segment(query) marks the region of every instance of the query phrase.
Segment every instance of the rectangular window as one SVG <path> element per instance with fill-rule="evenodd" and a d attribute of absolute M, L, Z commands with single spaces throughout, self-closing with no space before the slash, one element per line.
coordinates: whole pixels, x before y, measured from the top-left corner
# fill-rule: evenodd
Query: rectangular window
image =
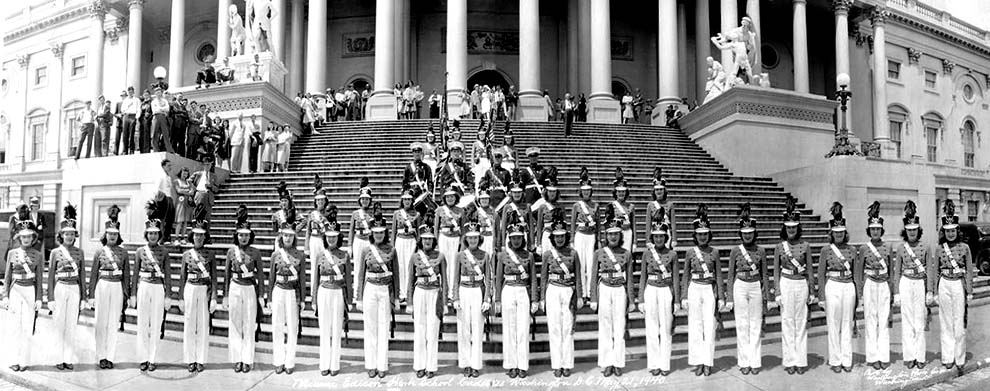
<path fill-rule="evenodd" d="M 895 156 L 894 154 L 895 159 L 901 159 L 902 153 L 901 145 L 902 143 L 902 134 L 903 122 L 891 120 L 889 123 L 890 140 L 891 144 L 894 149 Z"/>
<path fill-rule="evenodd" d="M 926 70 L 924 73 L 925 88 L 930 89 L 936 89 L 937 74 L 935 72 Z"/>
<path fill-rule="evenodd" d="M 969 200 L 971 201 L 967 201 L 967 215 L 968 221 L 973 222 L 977 221 L 978 217 L 979 209 L 979 201 Z"/>
<path fill-rule="evenodd" d="M 928 162 L 937 162 L 937 152 L 939 132 L 939 128 L 930 127 L 926 127 L 927 158 Z"/>
<path fill-rule="evenodd" d="M 5 210 L 9 208 L 9 200 L 10 188 L 6 186 L 0 188 L 0 209 Z M 12 229 L 14 228 L 9 228 Z"/>
<path fill-rule="evenodd" d="M 34 85 L 37 86 L 42 86 L 47 85 L 47 67 L 43 67 L 35 68 L 35 72 Z"/>
<path fill-rule="evenodd" d="M 86 67 L 86 56 L 79 56 L 72 58 L 71 63 L 71 67 L 70 76 L 74 77 L 86 74 L 85 73 Z"/>
<path fill-rule="evenodd" d="M 888 73 L 887 78 L 894 80 L 899 80 L 900 68 L 901 65 L 898 61 L 888 60 L 887 73 Z"/>
<path fill-rule="evenodd" d="M 975 167 L 975 155 L 974 130 L 964 128 L 962 131 L 962 140 L 964 155 L 964 166 L 970 168 Z"/>
<path fill-rule="evenodd" d="M 44 150 L 45 124 L 41 123 L 31 124 L 31 136 L 30 140 L 31 144 L 31 150 L 30 160 L 33 161 L 41 160 L 43 158 Z"/>

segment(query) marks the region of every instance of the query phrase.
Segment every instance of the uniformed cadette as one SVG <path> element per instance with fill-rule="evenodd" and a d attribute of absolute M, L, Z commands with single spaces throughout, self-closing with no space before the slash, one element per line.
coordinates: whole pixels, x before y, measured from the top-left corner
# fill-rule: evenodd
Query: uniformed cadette
<path fill-rule="evenodd" d="M 562 209 L 556 209 L 550 222 L 552 246 L 543 253 L 539 287 L 540 307 L 546 313 L 550 347 L 551 365 L 555 377 L 569 377 L 574 366 L 574 344 L 573 329 L 576 317 L 576 311 L 584 305 L 583 299 L 580 295 L 582 279 L 581 259 L 570 244 L 570 235 L 564 220 L 564 213 Z"/>
<path fill-rule="evenodd" d="M 55 365 L 56 370 L 73 370 L 74 353 L 77 337 L 77 322 L 81 308 L 85 307 L 84 254 L 75 244 L 78 234 L 75 208 L 71 205 L 66 205 L 63 210 L 63 220 L 60 224 L 60 229 L 56 239 L 60 245 L 50 253 L 48 301 L 48 308 L 53 312 L 52 316 L 56 333 L 55 347 L 61 362 Z"/>
<path fill-rule="evenodd" d="M 741 374 L 757 374 L 761 371 L 762 363 L 761 335 L 763 323 L 764 299 L 767 295 L 768 287 L 766 254 L 764 250 L 756 244 L 757 237 L 756 220 L 750 217 L 751 206 L 748 202 L 741 207 L 739 223 L 739 232 L 741 243 L 730 251 L 726 293 L 727 299 L 726 309 L 730 310 L 735 309 L 734 316 L 736 325 L 737 343 L 737 361 Z"/>
<path fill-rule="evenodd" d="M 439 232 L 438 245 L 438 249 L 444 256 L 445 261 L 448 263 L 447 267 L 448 279 L 454 282 L 455 261 L 457 258 L 461 243 L 461 234 L 463 209 L 457 205 L 461 195 L 452 187 L 448 187 L 443 195 L 443 205 L 437 209 L 434 221 L 434 228 L 435 232 Z M 449 299 L 453 300 L 454 292 L 448 292 Z"/>
<path fill-rule="evenodd" d="M 413 316 L 414 332 L 414 345 L 413 368 L 418 379 L 424 377 L 433 378 L 438 370 L 438 343 L 441 323 L 447 311 L 446 292 L 451 286 L 446 277 L 446 263 L 443 256 L 436 248 L 436 239 L 432 224 L 428 223 L 433 217 L 430 211 L 423 219 L 424 223 L 418 228 L 419 238 L 416 249 L 409 262 L 409 286 L 407 292 L 412 292 L 412 305 L 405 310 Z"/>
<path fill-rule="evenodd" d="M 686 252 L 684 261 L 685 269 L 682 284 L 681 305 L 688 310 L 688 364 L 696 366 L 695 376 L 710 376 L 713 364 L 716 327 L 715 312 L 725 309 L 723 281 L 718 250 L 710 246 L 711 237 L 709 221 L 707 215 L 707 205 L 699 204 L 696 218 L 693 223 L 694 227 L 694 240 L 695 246 Z"/>
<path fill-rule="evenodd" d="M 351 215 L 349 239 L 350 251 L 352 262 L 358 274 L 362 269 L 363 263 L 359 257 L 369 245 L 370 225 L 373 218 L 371 213 L 372 199 L 372 189 L 369 185 L 369 181 L 367 177 L 362 177 L 360 181 L 358 204 L 358 208 L 353 211 Z"/>
<path fill-rule="evenodd" d="M 857 290 L 862 296 L 864 311 L 866 364 L 878 370 L 889 368 L 890 362 L 890 348 L 888 323 L 891 301 L 890 275 L 893 256 L 893 249 L 892 245 L 881 240 L 885 232 L 883 225 L 884 219 L 879 216 L 880 203 L 876 201 L 868 208 L 868 224 L 867 233 L 870 240 L 859 248 L 857 262 L 858 269 L 864 274 L 857 279 Z"/>
<path fill-rule="evenodd" d="M 410 282 L 409 263 L 416 249 L 416 232 L 419 225 L 419 214 L 414 207 L 414 198 L 411 190 L 402 191 L 399 208 L 393 213 L 392 240 L 397 255 L 398 277 L 399 291 L 397 292 L 400 304 L 407 306 L 409 295 L 407 290 Z"/>
<path fill-rule="evenodd" d="M 920 219 L 916 214 L 916 204 L 910 200 L 905 203 L 903 220 L 904 227 L 901 232 L 903 242 L 894 248 L 895 254 L 892 267 L 893 291 L 893 305 L 901 307 L 902 345 L 902 355 L 905 366 L 909 368 L 924 368 L 927 362 L 925 330 L 926 306 L 934 303 L 934 285 L 927 283 L 927 267 L 935 262 L 931 248 L 921 242 L 923 230 L 920 225 Z"/>
<path fill-rule="evenodd" d="M 312 287 L 311 295 L 319 322 L 320 342 L 320 358 L 319 367 L 322 376 L 336 376 L 340 370 L 341 344 L 341 336 L 344 331 L 345 313 L 351 300 L 352 288 L 352 266 L 346 252 L 340 249 L 343 237 L 340 231 L 340 223 L 328 220 L 324 235 L 324 247 L 317 258 L 318 285 Z"/>
<path fill-rule="evenodd" d="M 809 244 L 802 239 L 802 228 L 800 224 L 801 215 L 796 209 L 796 200 L 788 196 L 779 237 L 781 241 L 776 246 L 774 252 L 774 286 L 775 300 L 772 305 L 779 306 L 781 318 L 781 332 L 782 364 L 789 375 L 804 374 L 807 369 L 807 320 L 808 306 L 818 301 L 811 269 L 812 256 Z"/>
<path fill-rule="evenodd" d="M 527 249 L 526 234 L 528 227 L 518 224 L 513 224 L 507 227 L 508 242 L 504 248 L 499 251 L 495 265 L 494 304 L 495 313 L 502 313 L 502 327 L 503 367 L 510 378 L 518 377 L 523 378 L 527 377 L 529 366 L 529 349 L 530 313 L 535 312 L 538 307 L 538 297 L 531 301 L 532 293 L 536 291 L 535 261 L 532 253 Z M 481 236 L 476 223 L 471 223 L 468 234 Z"/>
<path fill-rule="evenodd" d="M 643 264 L 640 275 L 638 295 L 636 300 L 638 309 L 645 315 L 647 355 L 647 367 L 653 376 L 661 375 L 666 376 L 671 372 L 670 360 L 672 349 L 673 314 L 681 308 L 679 281 L 679 269 L 676 251 L 668 246 L 671 228 L 665 223 L 664 211 L 657 209 L 651 216 L 651 230 L 642 259 Z"/>
<path fill-rule="evenodd" d="M 261 252 L 252 246 L 255 238 L 255 234 L 248 219 L 247 209 L 245 205 L 239 205 L 237 213 L 233 241 L 235 245 L 228 249 L 226 256 L 226 265 L 224 273 L 225 295 L 222 305 L 227 309 L 229 318 L 228 335 L 229 358 L 234 367 L 235 372 L 249 372 L 254 364 L 254 359 L 258 310 L 266 306 L 263 298 L 264 280 L 262 276 L 262 267 Z"/>
<path fill-rule="evenodd" d="M 14 364 L 10 367 L 14 372 L 26 371 L 32 345 L 32 341 L 34 322 L 42 303 L 42 276 L 44 264 L 43 256 L 40 251 L 34 248 L 38 240 L 38 235 L 34 223 L 25 219 L 12 229 L 16 230 L 15 238 L 19 247 L 10 250 L 7 255 L 7 263 L 4 276 L 5 295 L 0 304 L 4 308 L 9 310 L 11 316 L 14 320 L 14 324 L 9 335 L 15 343 Z"/>
<path fill-rule="evenodd" d="M 483 323 L 482 314 L 491 309 L 492 282 L 490 277 L 493 271 L 492 256 L 480 249 L 481 234 L 465 236 L 465 249 L 457 253 L 452 280 L 458 284 L 452 295 L 453 306 L 457 313 L 457 336 L 458 365 L 462 370 L 465 377 L 478 377 L 483 366 L 482 353 Z"/>
<path fill-rule="evenodd" d="M 389 238 L 384 220 L 374 220 L 371 226 L 371 242 L 359 258 L 361 263 L 356 284 L 355 297 L 358 307 L 364 315 L 365 336 L 363 340 L 365 359 L 365 367 L 370 377 L 384 378 L 387 374 L 390 315 L 398 306 L 398 281 L 394 274 L 397 266 L 395 249 L 389 244 Z"/>
<path fill-rule="evenodd" d="M 126 251 L 120 246 L 123 242 L 119 232 L 120 223 L 115 219 L 120 207 L 114 205 L 107 212 L 112 218 L 104 223 L 105 230 L 101 240 L 102 247 L 94 254 L 88 292 L 90 301 L 89 306 L 95 308 L 95 342 L 96 357 L 100 359 L 99 364 L 99 369 L 113 369 L 117 342 L 117 332 L 116 325 L 124 305 L 126 289 L 128 282 L 130 268 Z"/>
<path fill-rule="evenodd" d="M 615 211 L 616 217 L 622 221 L 622 233 L 625 249 L 631 254 L 635 252 L 635 243 L 637 239 L 636 222 L 636 209 L 633 203 L 628 201 L 629 193 L 627 182 L 621 169 L 617 167 L 615 174 L 614 186 L 612 191 L 613 201 L 609 204 Z"/>
<path fill-rule="evenodd" d="M 833 217 L 829 222 L 830 229 L 829 238 L 830 244 L 822 248 L 819 256 L 818 279 L 820 305 L 825 310 L 828 329 L 828 364 L 834 373 L 852 372 L 852 325 L 855 314 L 854 302 L 857 295 L 854 279 L 854 263 L 857 256 L 856 248 L 848 245 L 848 237 L 845 220 L 842 216 L 842 205 L 836 201 L 830 209 Z"/>
<path fill-rule="evenodd" d="M 593 188 L 587 167 L 582 167 L 580 172 L 579 189 L 580 199 L 574 203 L 571 209 L 571 215 L 570 224 L 574 250 L 576 251 L 578 258 L 582 260 L 581 267 L 581 275 L 583 279 L 580 285 L 581 289 L 577 292 L 586 301 L 590 301 L 590 293 L 592 285 L 597 285 L 597 281 L 592 282 L 591 261 L 594 257 L 596 246 L 598 242 L 597 237 L 599 229 L 598 217 L 598 203 L 592 200 Z"/>
<path fill-rule="evenodd" d="M 187 364 L 189 372 L 202 372 L 208 356 L 210 323 L 210 314 L 216 310 L 217 304 L 216 263 L 212 254 L 205 251 L 205 246 L 210 225 L 205 221 L 195 221 L 187 239 L 193 244 L 193 248 L 186 250 L 183 254 L 180 274 L 179 295 L 180 299 L 179 306 L 184 314 L 183 353 L 184 360 Z"/>
<path fill-rule="evenodd" d="M 160 333 L 160 328 L 165 316 L 165 311 L 172 306 L 168 297 L 171 292 L 171 271 L 168 249 L 160 245 L 162 222 L 156 219 L 145 221 L 145 230 L 144 234 L 147 244 L 137 248 L 134 254 L 134 270 L 131 278 L 129 306 L 138 310 L 137 321 L 138 350 L 144 359 L 139 366 L 140 371 L 154 371 L 157 367 L 157 350 Z"/>
<path fill-rule="evenodd" d="M 598 366 L 603 369 L 603 375 L 607 377 L 612 375 L 621 376 L 625 363 L 625 335 L 627 314 L 635 309 L 635 304 L 628 301 L 633 295 L 633 285 L 632 281 L 633 269 L 632 256 L 624 246 L 622 233 L 624 221 L 609 213 L 606 219 L 608 223 L 605 246 L 595 252 L 591 270 L 593 284 L 590 295 L 590 308 L 594 311 L 598 311 Z"/>
<path fill-rule="evenodd" d="M 943 207 L 945 214 L 942 218 L 939 239 L 939 246 L 935 250 L 935 261 L 928 267 L 929 283 L 935 286 L 938 298 L 940 331 L 941 363 L 947 370 L 956 367 L 962 370 L 966 357 L 966 326 L 965 313 L 967 303 L 973 300 L 972 290 L 974 271 L 973 258 L 968 245 L 963 239 L 958 229 L 958 217 L 954 213 L 954 204 L 948 199 Z"/>
<path fill-rule="evenodd" d="M 294 225 L 286 222 L 281 228 L 277 239 L 281 244 L 275 248 L 271 256 L 271 266 L 267 285 L 270 292 L 268 302 L 271 312 L 273 347 L 272 364 L 275 368 L 275 374 L 285 373 L 291 375 L 294 371 L 295 360 L 300 323 L 300 312 L 302 308 L 304 287 L 301 275 L 304 268 L 305 255 L 296 248 L 297 242 L 297 237 Z"/>

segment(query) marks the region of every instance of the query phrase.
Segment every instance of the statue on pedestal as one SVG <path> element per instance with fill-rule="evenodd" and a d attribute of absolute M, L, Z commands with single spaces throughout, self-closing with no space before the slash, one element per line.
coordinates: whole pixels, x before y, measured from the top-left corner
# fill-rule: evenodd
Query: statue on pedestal
<path fill-rule="evenodd" d="M 272 18 L 278 14 L 273 6 L 271 0 L 247 0 L 247 24 L 251 29 L 254 47 L 253 45 L 252 53 L 257 53 L 272 51 L 271 22 Z"/>
<path fill-rule="evenodd" d="M 235 56 L 245 54 L 244 48 L 245 42 L 247 38 L 243 20 L 239 14 L 236 5 L 231 4 L 228 9 L 229 18 L 228 23 L 231 30 L 230 37 L 230 56 Z M 229 53 L 219 53 L 220 56 L 227 56 Z"/>
<path fill-rule="evenodd" d="M 742 84 L 750 84 L 753 80 L 752 64 L 756 62 L 756 33 L 752 21 L 749 17 L 743 17 L 740 26 L 724 33 L 719 33 L 710 39 L 718 49 L 730 51 L 732 58 L 727 70 L 727 81 L 729 85 Z"/>
<path fill-rule="evenodd" d="M 703 104 L 708 102 L 724 92 L 726 81 L 726 76 L 722 65 L 710 56 L 706 58 L 707 68 L 707 79 L 705 89 L 706 95 L 702 103 Z"/>

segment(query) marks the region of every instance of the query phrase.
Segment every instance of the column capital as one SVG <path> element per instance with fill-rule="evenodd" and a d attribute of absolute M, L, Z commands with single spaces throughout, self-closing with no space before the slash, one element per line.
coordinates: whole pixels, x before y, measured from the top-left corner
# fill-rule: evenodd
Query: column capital
<path fill-rule="evenodd" d="M 951 74 L 953 70 L 956 65 L 955 63 L 947 59 L 943 59 L 941 60 L 942 64 L 943 72 L 948 75 L 952 75 Z"/>
<path fill-rule="evenodd" d="M 911 48 L 907 48 L 907 52 L 909 63 L 910 64 L 918 64 L 923 53 L 922 51 L 917 49 Z"/>
<path fill-rule="evenodd" d="M 885 7 L 881 6 L 877 6 L 872 9 L 869 16 L 874 28 L 881 26 L 885 24 L 887 19 L 890 15 L 890 11 Z"/>
<path fill-rule="evenodd" d="M 806 4 L 807 2 L 807 0 L 792 0 L 792 3 L 795 4 Z"/>
<path fill-rule="evenodd" d="M 16 60 L 21 69 L 26 69 L 29 63 L 29 55 L 27 54 L 23 54 L 16 56 Z"/>
<path fill-rule="evenodd" d="M 108 11 L 107 3 L 103 0 L 94 0 L 89 3 L 88 9 L 92 17 L 100 19 L 103 19 Z"/>
<path fill-rule="evenodd" d="M 848 12 L 852 6 L 854 2 L 853 0 L 833 0 L 833 10 L 836 15 L 848 15 Z"/>
<path fill-rule="evenodd" d="M 128 3 L 129 9 L 133 9 L 137 8 L 138 9 L 142 9 L 145 2 L 145 0 L 129 0 Z"/>
<path fill-rule="evenodd" d="M 115 26 L 111 28 L 106 30 L 105 31 L 105 36 L 107 40 L 113 44 L 118 43 L 121 29 Z"/>
<path fill-rule="evenodd" d="M 60 42 L 50 42 L 49 45 L 54 57 L 60 60 L 63 57 L 65 44 Z"/>

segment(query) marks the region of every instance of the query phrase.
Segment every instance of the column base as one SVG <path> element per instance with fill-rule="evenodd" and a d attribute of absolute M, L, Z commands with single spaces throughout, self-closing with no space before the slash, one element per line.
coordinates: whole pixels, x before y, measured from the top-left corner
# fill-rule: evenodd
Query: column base
<path fill-rule="evenodd" d="M 621 107 L 618 101 L 610 97 L 591 98 L 588 102 L 588 122 L 595 123 L 621 123 Z"/>
<path fill-rule="evenodd" d="M 667 120 L 666 115 L 666 111 L 669 105 L 674 105 L 676 110 L 680 111 L 683 115 L 689 112 L 687 105 L 682 104 L 679 99 L 669 99 L 665 100 L 661 99 L 652 110 L 651 115 L 651 125 L 666 126 Z"/>
<path fill-rule="evenodd" d="M 548 118 L 545 98 L 544 98 L 538 94 L 529 94 L 531 95 L 519 96 L 516 112 L 517 121 L 538 122 L 547 122 Z"/>
<path fill-rule="evenodd" d="M 366 111 L 367 119 L 380 121 L 397 120 L 397 104 L 395 96 L 390 91 L 373 94 L 368 100 L 366 107 Z"/>
<path fill-rule="evenodd" d="M 463 100 L 461 95 L 463 91 L 461 90 L 448 90 L 446 93 L 446 100 L 449 119 L 458 119 L 471 118 L 471 112 L 462 113 L 461 105 Z M 471 110 L 469 106 L 467 110 Z"/>

